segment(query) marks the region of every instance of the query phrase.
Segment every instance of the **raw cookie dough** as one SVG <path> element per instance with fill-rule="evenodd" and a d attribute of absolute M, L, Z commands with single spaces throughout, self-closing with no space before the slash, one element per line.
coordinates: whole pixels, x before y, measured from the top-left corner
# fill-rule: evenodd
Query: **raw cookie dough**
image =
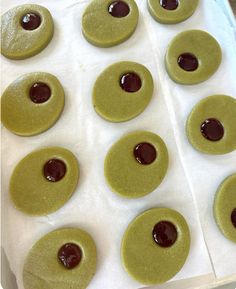
<path fill-rule="evenodd" d="M 129 225 L 124 235 L 121 248 L 122 262 L 127 272 L 135 279 L 139 282 L 146 285 L 153 285 L 163 283 L 169 280 L 177 274 L 183 266 L 189 253 L 190 245 L 190 232 L 187 224 L 183 216 L 176 211 L 166 208 L 155 208 L 147 211 L 136 217 Z M 153 230 L 156 224 L 163 221 L 171 222 L 177 230 L 177 238 L 174 244 L 168 247 L 161 247 L 154 241 L 153 234 Z"/>
<path fill-rule="evenodd" d="M 96 46 L 101 47 L 109 47 L 114 46 L 123 42 L 129 38 L 134 32 L 138 23 L 139 13 L 138 8 L 134 0 L 127 0 L 121 1 L 127 3 L 130 10 L 127 16 L 123 17 L 116 17 L 112 16 L 109 12 L 109 5 L 118 1 L 104 0 L 93 0 L 88 6 L 83 15 L 82 22 L 82 30 L 83 34 L 87 41 Z"/>
<path fill-rule="evenodd" d="M 225 237 L 232 241 L 232 242 L 236 243 L 236 174 L 233 174 L 224 180 L 218 189 L 217 193 L 216 194 L 214 204 L 214 214 L 216 222 L 219 228 Z M 234 224 L 233 222 L 234 219 Z"/>
<path fill-rule="evenodd" d="M 25 213 L 31 215 L 46 215 L 56 211 L 64 205 L 69 199 L 75 190 L 79 179 L 79 165 L 77 159 L 69 150 L 59 147 L 49 147 L 35 151 L 29 154 L 20 161 L 14 170 L 10 180 L 10 196 L 16 208 Z M 63 161 L 66 166 L 66 171 L 64 176 L 58 181 L 54 182 L 47 179 L 44 174 L 44 167 L 47 162 L 54 159 Z"/>
<path fill-rule="evenodd" d="M 163 8 L 167 6 L 161 5 L 162 1 L 165 5 L 165 2 L 169 2 L 171 1 L 153 0 L 148 0 L 148 9 L 153 18 L 157 21 L 164 24 L 175 24 L 183 21 L 187 19 L 192 16 L 192 15 L 195 11 L 198 5 L 199 0 L 180 0 L 176 1 L 175 0 L 177 8 L 172 10 L 167 9 Z"/>
<path fill-rule="evenodd" d="M 109 121 L 114 122 L 121 122 L 129 120 L 135 117 L 144 111 L 144 110 L 149 103 L 153 94 L 153 81 L 152 77 L 150 73 L 146 67 L 140 64 L 133 62 L 119 62 L 110 66 L 104 71 L 100 75 L 96 81 L 93 90 L 93 105 L 97 113 L 103 118 Z M 139 76 L 142 84 L 140 89 L 135 92 L 127 92 L 122 88 L 121 83 L 122 76 L 129 74 L 130 73 L 134 73 Z"/>
<path fill-rule="evenodd" d="M 23 281 L 25 289 L 86 289 L 96 271 L 97 256 L 95 243 L 89 234 L 78 228 L 62 228 L 49 233 L 38 241 L 31 249 L 25 261 L 23 271 Z M 60 248 L 66 243 L 71 243 L 79 246 L 82 252 L 82 258 L 78 266 L 73 269 L 67 269 L 59 260 L 57 256 Z"/>
<path fill-rule="evenodd" d="M 6 57 L 12 59 L 18 60 L 27 58 L 35 55 L 42 51 L 48 44 L 53 37 L 54 27 L 53 21 L 52 17 L 50 13 L 46 8 L 39 5 L 33 4 L 26 4 L 24 5 L 16 6 L 5 13 L 2 17 L 1 42 L 1 53 Z M 30 13 L 33 13 L 41 17 L 41 23 L 36 29 L 32 30 L 27 30 L 23 28 L 21 24 L 22 19 L 26 14 L 26 19 Z"/>
<path fill-rule="evenodd" d="M 2 115 L 2 122 L 6 128 L 17 135 L 26 136 L 32 136 L 43 132 L 50 128 L 59 118 L 64 107 L 65 96 L 63 88 L 56 77 L 48 73 L 41 72 L 37 72 L 24 75 L 15 80 L 4 92 L 1 99 Z M 44 83 L 51 89 L 51 96 L 46 102 L 38 103 L 33 102 L 30 96 L 31 87 L 37 83 Z"/>
<path fill-rule="evenodd" d="M 158 187 L 164 178 L 168 167 L 168 152 L 165 144 L 159 136 L 153 133 L 145 131 L 135 131 L 124 136 L 112 146 L 107 155 L 105 160 L 104 169 L 105 177 L 112 191 L 124 197 L 131 198 L 135 198 L 142 197 L 150 193 Z M 146 165 L 139 163 L 135 157 L 134 152 L 135 147 L 141 143 L 150 143 L 156 150 L 157 155 L 155 160 L 150 164 Z"/>
<path fill-rule="evenodd" d="M 189 30 L 180 33 L 172 40 L 168 48 L 166 53 L 165 60 L 166 69 L 170 77 L 174 81 L 181 84 L 196 84 L 204 81 L 211 77 L 217 70 L 221 63 L 222 55 L 221 49 L 218 43 L 211 35 L 204 31 L 198 30 Z M 181 54 L 190 54 L 196 57 L 198 61 L 198 66 L 196 70 L 192 71 L 187 71 L 181 68 L 178 63 L 178 60 Z"/>
<path fill-rule="evenodd" d="M 236 99 L 229 96 L 223 95 L 212 95 L 214 96 L 209 96 L 200 101 L 193 109 L 190 114 L 187 121 L 186 128 L 187 135 L 190 142 L 194 148 L 204 153 L 211 154 L 225 154 L 234 151 L 236 148 Z M 223 137 L 217 141 L 211 141 L 204 137 L 201 131 L 201 127 L 204 122 L 209 119 L 215 119 L 219 121 L 222 125 L 224 130 Z"/>

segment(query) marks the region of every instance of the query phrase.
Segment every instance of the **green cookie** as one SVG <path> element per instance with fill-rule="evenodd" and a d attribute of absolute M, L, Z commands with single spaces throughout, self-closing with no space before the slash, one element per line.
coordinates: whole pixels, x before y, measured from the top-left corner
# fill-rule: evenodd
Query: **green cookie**
<path fill-rule="evenodd" d="M 166 208 L 155 208 L 147 211 L 136 217 L 129 225 L 123 237 L 121 249 L 121 252 L 123 264 L 127 272 L 140 283 L 148 285 L 153 285 L 163 283 L 174 277 L 182 268 L 188 256 L 190 248 L 190 232 L 187 224 L 183 216 L 176 211 Z M 162 247 L 154 241 L 153 232 L 155 225 L 164 221 L 173 224 L 177 232 L 177 239 L 170 247 Z M 168 229 L 163 233 L 165 241 L 165 236 L 168 236 Z"/>
<path fill-rule="evenodd" d="M 93 240 L 89 234 L 78 228 L 62 228 L 49 233 L 38 241 L 31 249 L 25 261 L 23 272 L 23 281 L 25 289 L 86 289 L 96 271 L 96 266 L 97 258 L 96 247 Z M 58 252 L 62 246 L 69 243 L 79 246 L 82 252 L 82 258 L 80 263 L 74 269 L 66 269 L 58 258 Z"/>
<path fill-rule="evenodd" d="M 53 37 L 54 27 L 53 20 L 51 15 L 49 11 L 45 8 L 39 5 L 31 4 L 25 4 L 13 8 L 6 12 L 2 17 L 1 42 L 1 52 L 5 57 L 16 60 L 25 59 L 35 55 L 42 51 L 48 44 Z M 41 21 L 40 25 L 35 29 L 31 30 L 27 30 L 23 28 L 21 24 L 24 16 L 25 21 L 29 21 L 29 17 L 30 13 L 38 16 Z"/>
<path fill-rule="evenodd" d="M 233 174 L 224 180 L 218 189 L 217 193 L 216 194 L 214 204 L 214 214 L 216 222 L 220 230 L 226 238 L 227 238 L 233 242 L 236 243 L 236 174 Z"/>
<path fill-rule="evenodd" d="M 109 151 L 106 157 L 104 167 L 104 171 L 107 182 L 111 189 L 116 193 L 124 197 L 131 198 L 137 198 L 142 197 L 150 193 L 157 188 L 165 177 L 168 166 L 168 152 L 165 144 L 159 136 L 153 133 L 145 131 L 137 131 L 126 135 L 114 144 Z M 157 156 L 153 162 L 145 165 L 138 162 L 134 155 L 134 151 L 137 145 L 144 143 L 150 144 L 155 148 Z"/>
<path fill-rule="evenodd" d="M 134 0 L 127 0 L 123 1 L 129 6 L 129 12 L 127 16 L 123 17 L 115 17 L 110 14 L 109 11 L 110 4 L 114 3 L 117 1 L 105 0 L 93 0 L 88 6 L 85 11 L 83 15 L 82 22 L 82 30 L 83 34 L 87 41 L 96 46 L 101 47 L 109 47 L 117 45 L 123 42 L 129 38 L 134 32 L 138 23 L 139 13 L 138 8 Z"/>
<path fill-rule="evenodd" d="M 186 126 L 186 130 L 189 141 L 193 147 L 201 152 L 209 154 L 225 154 L 234 151 L 236 148 L 236 99 L 229 96 L 223 95 L 212 95 L 214 96 L 209 96 L 202 100 L 194 107 L 189 116 L 187 122 Z M 202 124 L 208 119 L 215 119 L 219 121 L 223 127 L 224 133 L 222 138 L 216 141 L 212 141 L 204 137 L 201 131 Z"/>
<path fill-rule="evenodd" d="M 56 211 L 62 207 L 69 199 L 75 190 L 79 179 L 79 165 L 77 159 L 69 150 L 58 147 L 50 147 L 35 151 L 29 154 L 20 161 L 14 170 L 10 180 L 10 196 L 16 208 L 25 213 L 33 216 L 46 215 Z M 58 181 L 54 182 L 45 177 L 44 170 L 44 165 L 50 160 L 60 160 L 65 163 L 66 168 L 65 175 Z M 54 175 L 61 173 L 56 169 L 54 169 Z"/>
<path fill-rule="evenodd" d="M 129 120 L 135 117 L 145 110 L 151 99 L 153 94 L 153 81 L 152 77 L 150 73 L 146 67 L 140 64 L 133 62 L 119 62 L 110 66 L 104 71 L 101 74 L 96 81 L 93 90 L 93 105 L 97 113 L 103 118 L 109 121 L 114 122 L 121 122 Z M 138 91 L 134 92 L 128 92 L 121 88 L 121 80 L 122 76 L 128 73 L 134 73 L 139 76 L 142 83 L 141 87 Z"/>
<path fill-rule="evenodd" d="M 178 5 L 176 9 L 170 10 L 163 8 L 161 4 L 161 1 L 155 0 L 148 0 L 148 8 L 150 13 L 155 20 L 161 23 L 166 24 L 175 24 L 183 21 L 187 19 L 192 16 L 196 9 L 198 5 L 199 0 L 190 0 L 192 1 L 186 0 L 180 0 L 178 1 Z"/>
<path fill-rule="evenodd" d="M 61 114 L 64 107 L 65 96 L 63 88 L 57 78 L 50 74 L 42 72 L 37 72 L 24 75 L 15 80 L 4 92 L 1 99 L 2 115 L 2 122 L 7 129 L 16 134 L 22 136 L 32 136 L 43 132 L 50 128 L 57 121 Z M 51 96 L 46 102 L 38 103 L 33 102 L 30 96 L 31 87 L 38 83 L 45 84 L 50 88 Z"/>
<path fill-rule="evenodd" d="M 211 35 L 204 31 L 198 30 L 189 30 L 180 33 L 172 40 L 168 48 L 166 53 L 165 60 L 166 69 L 171 79 L 177 83 L 190 85 L 191 84 L 196 84 L 205 81 L 211 77 L 217 70 L 221 63 L 222 55 L 221 49 L 218 43 Z M 193 71 L 187 71 L 181 68 L 178 63 L 179 56 L 183 54 L 190 54 L 196 57 L 198 61 L 198 68 Z"/>

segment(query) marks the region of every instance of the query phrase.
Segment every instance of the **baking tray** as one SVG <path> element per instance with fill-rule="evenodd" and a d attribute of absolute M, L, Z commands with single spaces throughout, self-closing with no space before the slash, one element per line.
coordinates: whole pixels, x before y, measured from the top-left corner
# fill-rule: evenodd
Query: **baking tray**
<path fill-rule="evenodd" d="M 207 275 L 195 278 L 188 279 L 166 283 L 166 284 L 154 287 L 150 287 L 149 289 L 175 289 L 179 288 L 184 289 L 209 289 L 213 288 L 224 289 L 236 289 L 236 275 L 231 276 L 223 279 L 217 280 L 214 275 L 215 274 Z M 6 289 L 17 289 L 15 277 L 13 273 L 11 272 L 7 258 L 3 249 L 1 249 L 1 288 Z M 221 8 L 225 15 L 226 15 L 231 26 L 234 30 L 236 40 L 236 22 L 234 14 L 228 0 L 215 0 Z M 236 0 L 231 0 L 235 6 L 236 4 Z M 1 216 L 1 222 L 3 217 Z M 3 234 L 5 232 L 0 232 Z M 110 289 L 115 289 L 114 287 Z"/>

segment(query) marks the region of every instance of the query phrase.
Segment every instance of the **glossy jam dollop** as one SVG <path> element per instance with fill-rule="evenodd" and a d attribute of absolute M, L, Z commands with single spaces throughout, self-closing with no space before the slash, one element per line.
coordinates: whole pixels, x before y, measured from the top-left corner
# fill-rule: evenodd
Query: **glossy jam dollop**
<path fill-rule="evenodd" d="M 231 219 L 232 223 L 235 228 L 236 228 L 236 208 L 234 208 L 233 212 L 232 210 Z"/>
<path fill-rule="evenodd" d="M 120 84 L 123 90 L 125 90 L 127 92 L 136 92 L 141 89 L 142 83 L 142 82 L 140 78 L 137 74 L 133 73 L 127 73 L 123 75 L 120 80 Z"/>
<path fill-rule="evenodd" d="M 34 13 L 28 13 L 24 15 L 21 20 L 21 27 L 22 25 L 23 29 L 28 30 L 34 30 L 38 28 L 40 26 L 41 22 L 41 18 L 38 14 Z"/>
<path fill-rule="evenodd" d="M 121 18 L 126 16 L 130 13 L 130 9 L 128 4 L 123 1 L 113 1 L 109 6 L 108 10 L 110 14 L 114 17 Z"/>
<path fill-rule="evenodd" d="M 157 156 L 157 152 L 154 146 L 149 143 L 141 143 L 137 145 L 136 146 L 134 149 L 134 155 L 136 159 L 139 163 L 144 165 L 148 165 L 154 162 Z"/>
<path fill-rule="evenodd" d="M 167 221 L 161 221 L 154 226 L 152 234 L 153 236 L 154 241 L 160 246 L 163 247 L 169 247 L 173 245 L 176 242 L 177 238 L 177 232 L 176 228 L 171 222 Z"/>
<path fill-rule="evenodd" d="M 66 166 L 64 162 L 58 159 L 50 159 L 46 164 L 45 162 L 44 169 L 44 175 L 47 180 L 52 182 L 56 182 L 62 179 L 64 176 L 66 172 Z"/>
<path fill-rule="evenodd" d="M 51 90 L 49 86 L 47 84 L 39 82 L 40 83 L 35 83 L 31 86 L 30 91 L 30 97 L 33 102 L 38 104 L 46 102 L 51 96 Z"/>
<path fill-rule="evenodd" d="M 68 269 L 72 269 L 76 267 L 81 262 L 82 256 L 82 252 L 79 246 L 75 244 L 71 243 L 66 243 L 68 244 L 63 245 L 58 252 L 58 258 L 61 263 Z"/>
<path fill-rule="evenodd" d="M 173 10 L 177 9 L 177 8 L 179 5 L 179 1 L 177 0 L 160 0 L 160 4 L 164 9 L 169 10 Z"/>
<path fill-rule="evenodd" d="M 210 118 L 206 120 L 201 124 L 201 132 L 203 136 L 207 139 L 211 141 L 218 141 L 223 138 L 224 134 L 224 128 L 220 121 L 216 119 L 212 118 Z"/>
<path fill-rule="evenodd" d="M 182 53 L 178 58 L 178 64 L 183 70 L 191 72 L 191 71 L 195 71 L 198 67 L 199 66 L 198 59 L 193 54 L 187 53 Z"/>

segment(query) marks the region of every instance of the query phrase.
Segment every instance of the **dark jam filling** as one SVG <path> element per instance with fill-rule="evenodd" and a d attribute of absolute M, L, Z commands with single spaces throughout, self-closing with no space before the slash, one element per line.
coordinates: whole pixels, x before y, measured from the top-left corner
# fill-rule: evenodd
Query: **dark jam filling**
<path fill-rule="evenodd" d="M 163 247 L 169 247 L 173 245 L 176 242 L 177 238 L 177 232 L 176 228 L 171 222 L 165 221 L 161 221 L 155 225 L 152 233 L 154 241 L 160 246 Z"/>
<path fill-rule="evenodd" d="M 148 143 L 139 143 L 134 149 L 134 155 L 136 159 L 139 163 L 144 165 L 148 165 L 154 162 L 157 156 L 157 152 L 154 146 Z"/>
<path fill-rule="evenodd" d="M 38 14 L 34 13 L 28 13 L 24 15 L 21 20 L 21 27 L 22 25 L 23 29 L 28 30 L 34 30 L 38 28 L 40 26 L 41 22 L 41 18 Z"/>
<path fill-rule="evenodd" d="M 47 180 L 52 182 L 56 182 L 62 179 L 64 176 L 66 172 L 66 166 L 64 162 L 60 160 L 56 159 L 50 159 L 44 166 L 44 175 Z"/>
<path fill-rule="evenodd" d="M 202 123 L 200 129 L 203 136 L 207 139 L 211 141 L 218 141 L 223 138 L 224 134 L 224 128 L 220 121 L 216 119 L 212 118 L 209 118 Z"/>
<path fill-rule="evenodd" d="M 128 4 L 127 4 L 123 1 L 115 1 L 111 3 L 108 8 L 109 13 L 114 17 L 121 18 L 126 16 L 130 13 L 130 9 Z"/>
<path fill-rule="evenodd" d="M 82 256 L 82 252 L 79 246 L 75 244 L 70 243 L 66 243 L 68 244 L 63 245 L 58 252 L 58 258 L 61 263 L 68 269 L 72 269 L 76 267 L 81 262 Z"/>
<path fill-rule="evenodd" d="M 164 9 L 169 10 L 175 10 L 177 9 L 179 5 L 179 1 L 177 0 L 160 0 L 160 4 Z"/>
<path fill-rule="evenodd" d="M 135 92 L 139 91 L 142 85 L 142 82 L 140 78 L 137 74 L 133 73 L 127 73 L 123 75 L 120 80 L 120 84 L 123 90 L 125 90 L 127 92 Z"/>
<path fill-rule="evenodd" d="M 182 53 L 178 58 L 178 64 L 183 70 L 191 72 L 191 71 L 195 71 L 198 67 L 199 65 L 198 60 L 193 54 L 187 53 Z"/>
<path fill-rule="evenodd" d="M 233 212 L 232 210 L 231 219 L 232 223 L 235 228 L 236 228 L 236 208 L 234 208 Z"/>
<path fill-rule="evenodd" d="M 33 102 L 38 104 L 46 102 L 51 96 L 51 90 L 49 86 L 47 84 L 39 82 L 40 83 L 34 83 L 30 89 L 30 97 Z"/>

